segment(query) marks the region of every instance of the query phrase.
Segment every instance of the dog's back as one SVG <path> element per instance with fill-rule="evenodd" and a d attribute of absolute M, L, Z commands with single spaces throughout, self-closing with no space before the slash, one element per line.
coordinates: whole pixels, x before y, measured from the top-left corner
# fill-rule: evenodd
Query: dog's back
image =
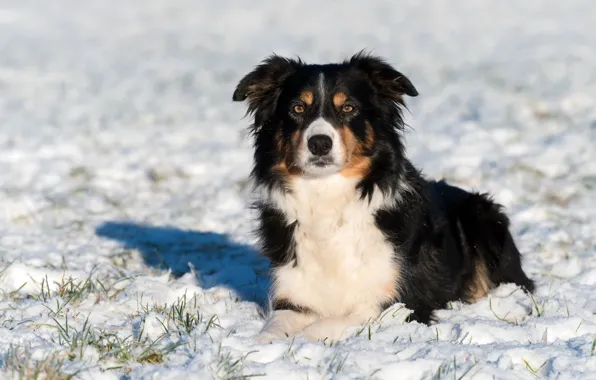
<path fill-rule="evenodd" d="M 460 297 L 469 302 L 473 302 L 485 296 L 490 289 L 503 283 L 514 283 L 519 285 L 529 292 L 533 292 L 534 284 L 521 269 L 521 256 L 514 242 L 509 229 L 509 220 L 502 210 L 502 206 L 496 203 L 486 194 L 472 193 L 442 181 L 429 181 L 428 187 L 431 203 L 439 206 L 448 220 L 460 247 L 460 254 L 467 255 L 465 259 L 470 261 L 469 273 L 464 273 L 463 288 Z"/>

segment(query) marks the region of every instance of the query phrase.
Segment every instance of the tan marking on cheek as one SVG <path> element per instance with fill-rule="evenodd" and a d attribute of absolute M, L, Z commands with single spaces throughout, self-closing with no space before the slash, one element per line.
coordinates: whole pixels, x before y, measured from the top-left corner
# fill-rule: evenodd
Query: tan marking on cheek
<path fill-rule="evenodd" d="M 302 174 L 302 170 L 295 166 L 288 167 L 288 166 L 285 161 L 283 161 L 273 167 L 273 170 L 278 174 L 284 177 L 284 181 L 287 183 L 291 182 L 295 177 Z"/>
<path fill-rule="evenodd" d="M 339 130 L 339 132 L 344 149 L 344 159 L 347 163 L 349 161 L 352 155 L 357 148 L 358 144 L 357 138 L 352 131 L 349 126 L 345 125 Z"/>
<path fill-rule="evenodd" d="M 468 302 L 473 303 L 486 296 L 491 288 L 492 288 L 492 284 L 490 280 L 488 270 L 484 260 L 478 258 L 475 263 L 474 274 L 472 278 L 468 284 L 467 294 Z"/>
<path fill-rule="evenodd" d="M 366 176 L 370 171 L 371 163 L 371 159 L 368 157 L 354 156 L 351 161 L 349 165 L 346 165 L 341 171 L 340 169 L 340 174 L 346 178 L 362 178 Z"/>
<path fill-rule="evenodd" d="M 300 100 L 304 102 L 304 103 L 308 105 L 312 105 L 314 99 L 313 92 L 311 91 L 303 91 L 300 95 Z"/>
<path fill-rule="evenodd" d="M 273 170 L 284 176 L 288 175 L 287 163 L 288 153 L 288 145 L 284 141 L 282 133 L 281 128 L 276 132 L 274 139 L 275 139 L 275 145 L 277 149 L 277 154 L 280 159 L 279 163 L 273 167 Z"/>
<path fill-rule="evenodd" d="M 292 134 L 291 140 L 292 152 L 288 157 L 289 161 L 293 163 L 299 162 L 301 158 L 300 155 L 301 155 L 302 141 L 302 133 L 299 129 Z M 295 164 L 291 166 L 295 169 L 295 171 L 298 169 Z"/>
<path fill-rule="evenodd" d="M 295 150 L 299 150 L 300 148 L 302 138 L 302 134 L 300 130 L 296 130 L 292 135 L 292 144 L 295 149 Z"/>
<path fill-rule="evenodd" d="M 343 126 L 340 130 L 341 139 L 344 149 L 344 158 L 345 166 L 340 172 L 341 175 L 348 178 L 362 178 L 370 172 L 371 162 L 371 158 L 364 154 L 371 149 L 374 142 L 374 132 L 371 125 L 367 123 L 366 136 L 364 141 L 359 141 L 349 127 L 350 126 Z"/>
<path fill-rule="evenodd" d="M 341 92 L 337 92 L 333 97 L 333 104 L 337 107 L 339 107 L 343 105 L 347 99 L 347 95 Z"/>
<path fill-rule="evenodd" d="M 285 178 L 286 182 L 291 180 L 293 176 L 301 174 L 301 170 L 294 165 L 295 160 L 292 156 L 292 152 L 298 152 L 296 142 L 299 142 L 300 136 L 300 131 L 297 131 L 293 134 L 290 142 L 284 142 L 281 130 L 279 130 L 275 136 L 275 141 L 277 149 L 277 153 L 280 158 L 280 162 L 273 167 L 273 170 Z"/>

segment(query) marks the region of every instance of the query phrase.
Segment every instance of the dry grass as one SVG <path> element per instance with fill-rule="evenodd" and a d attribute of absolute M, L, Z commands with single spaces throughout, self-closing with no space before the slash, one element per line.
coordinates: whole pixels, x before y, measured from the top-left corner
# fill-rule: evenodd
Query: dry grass
<path fill-rule="evenodd" d="M 71 373 L 65 369 L 65 359 L 60 357 L 57 353 L 48 355 L 41 359 L 34 359 L 30 350 L 18 347 L 11 347 L 8 351 L 1 356 L 0 373 L 7 375 L 10 379 L 45 380 L 66 380 L 74 378 L 78 372 Z"/>

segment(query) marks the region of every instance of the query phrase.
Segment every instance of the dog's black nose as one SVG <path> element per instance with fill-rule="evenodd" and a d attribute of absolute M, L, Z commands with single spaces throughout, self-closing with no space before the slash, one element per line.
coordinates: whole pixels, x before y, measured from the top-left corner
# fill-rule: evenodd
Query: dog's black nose
<path fill-rule="evenodd" d="M 325 135 L 314 135 L 308 139 L 308 148 L 313 155 L 319 156 L 323 156 L 327 154 L 331 151 L 332 145 L 332 140 L 329 136 Z"/>

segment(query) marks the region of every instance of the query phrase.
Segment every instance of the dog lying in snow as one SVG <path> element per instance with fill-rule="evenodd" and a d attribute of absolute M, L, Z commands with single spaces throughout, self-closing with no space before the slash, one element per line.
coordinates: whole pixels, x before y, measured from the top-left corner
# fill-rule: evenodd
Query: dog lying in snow
<path fill-rule="evenodd" d="M 259 214 L 257 231 L 262 245 L 262 252 L 271 260 L 273 312 L 259 338 L 263 342 L 298 334 L 310 340 L 341 339 L 346 330 L 375 318 L 390 305 L 400 301 L 411 311 L 410 320 L 428 324 L 433 320 L 433 310 L 444 308 L 449 301 L 475 302 L 500 283 L 515 283 L 528 292 L 533 292 L 534 284 L 522 270 L 520 254 L 509 231 L 507 215 L 485 194 L 471 193 L 443 182 L 426 179 L 405 157 L 402 138 L 404 97 L 419 95 L 410 80 L 380 58 L 360 53 L 341 63 L 317 65 L 273 55 L 266 59 L 240 81 L 233 95 L 233 101 L 246 101 L 249 114 L 253 115 L 254 161 L 252 176 L 263 197 L 256 205 Z"/>

